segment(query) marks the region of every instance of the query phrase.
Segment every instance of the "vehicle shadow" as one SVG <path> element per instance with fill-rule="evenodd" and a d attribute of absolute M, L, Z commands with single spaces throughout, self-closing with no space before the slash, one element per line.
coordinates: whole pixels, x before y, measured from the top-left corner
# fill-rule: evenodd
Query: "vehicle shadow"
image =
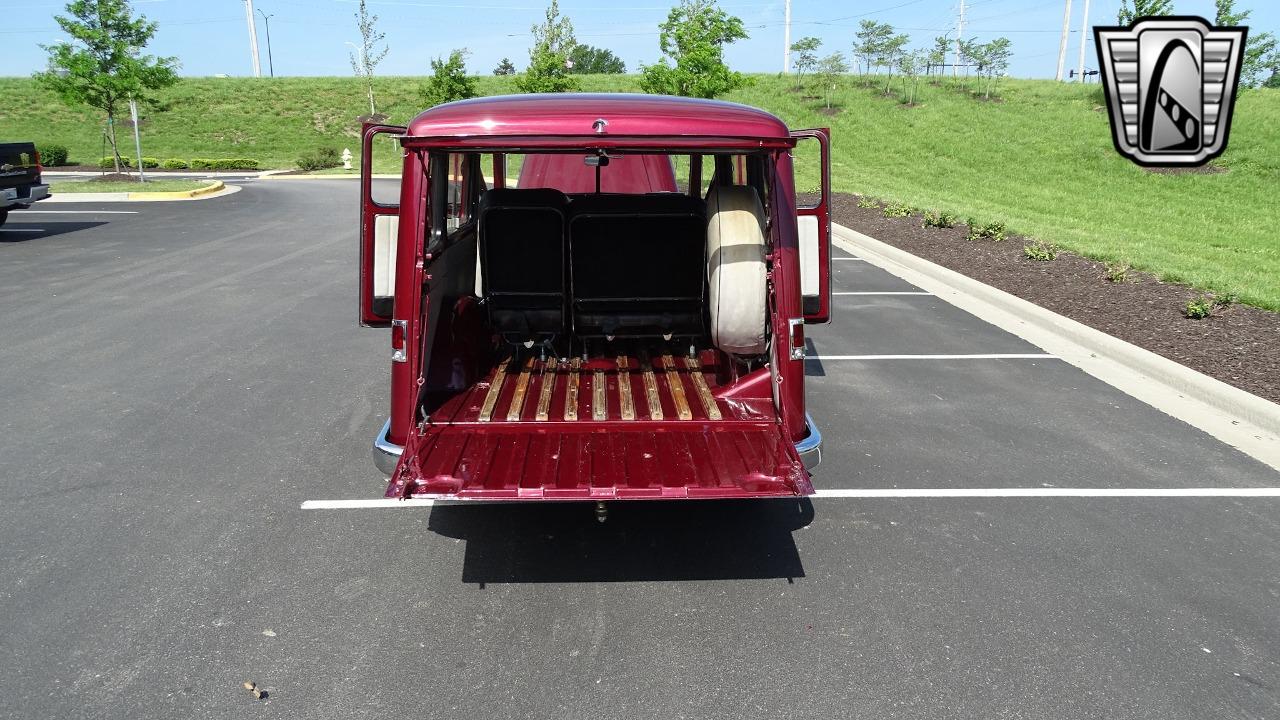
<path fill-rule="evenodd" d="M 69 222 L 36 222 L 30 221 L 16 222 L 11 219 L 0 227 L 0 243 L 14 243 L 46 238 L 54 236 L 92 228 L 107 224 L 106 222 L 81 221 Z"/>
<path fill-rule="evenodd" d="M 536 503 L 433 506 L 428 528 L 437 533 L 467 542 L 461 581 L 468 583 L 612 582 L 635 581 L 671 581 L 785 578 L 789 580 L 806 576 L 792 534 L 812 522 L 815 512 L 809 499 L 706 501 L 641 501 L 608 503 L 608 519 L 601 524 L 594 518 L 594 503 Z"/>

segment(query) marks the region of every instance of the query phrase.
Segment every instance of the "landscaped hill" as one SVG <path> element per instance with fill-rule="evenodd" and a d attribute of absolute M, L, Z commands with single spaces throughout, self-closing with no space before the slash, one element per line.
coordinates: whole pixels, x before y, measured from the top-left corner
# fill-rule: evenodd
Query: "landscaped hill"
<path fill-rule="evenodd" d="M 1239 98 L 1228 152 L 1214 164 L 1223 172 L 1160 174 L 1137 167 L 1114 152 L 1099 88 L 1042 81 L 1003 81 L 998 102 L 981 100 L 954 86 L 922 86 L 914 108 L 846 79 L 834 96 L 837 113 L 827 114 L 823 101 L 795 89 L 795 78 L 756 76 L 752 85 L 725 98 L 769 109 L 794 127 L 830 126 L 834 134 L 834 189 L 957 212 L 961 218 L 1007 222 L 1011 229 L 1099 259 L 1120 261 L 1277 311 L 1280 306 L 1280 91 L 1248 91 Z M 143 130 L 144 154 L 160 158 L 250 157 L 269 167 L 289 167 L 300 154 L 323 147 L 357 149 L 355 116 L 368 110 L 361 86 L 352 78 L 217 79 L 187 79 L 166 93 L 164 112 L 148 111 Z M 92 161 L 103 155 L 99 121 L 89 111 L 69 109 L 25 79 L 0 79 L 0 140 L 30 139 L 68 145 L 73 161 Z M 375 89 L 381 108 L 395 122 L 405 122 L 418 111 L 418 78 L 378 78 Z M 585 76 L 584 91 L 637 91 L 635 76 Z M 478 81 L 485 95 L 512 91 L 512 79 L 487 77 Z"/>

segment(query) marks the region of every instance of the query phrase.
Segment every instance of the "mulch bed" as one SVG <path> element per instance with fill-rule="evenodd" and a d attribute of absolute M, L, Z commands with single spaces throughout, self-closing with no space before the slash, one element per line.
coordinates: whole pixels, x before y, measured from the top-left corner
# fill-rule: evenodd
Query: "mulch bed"
<path fill-rule="evenodd" d="M 1273 402 L 1280 402 L 1280 314 L 1241 304 L 1215 308 L 1209 318 L 1194 320 L 1182 315 L 1188 302 L 1204 294 L 1184 285 L 1162 282 L 1152 275 L 1129 270 L 1126 283 L 1108 282 L 1103 264 L 1061 250 L 1052 261 L 1032 261 L 1023 257 L 1024 237 L 1010 236 L 1003 241 L 967 240 L 964 225 L 949 229 L 923 228 L 920 215 L 898 218 L 885 218 L 880 207 L 859 208 L 856 194 L 836 194 L 833 198 L 833 220 L 879 240 L 1017 296 Z"/>

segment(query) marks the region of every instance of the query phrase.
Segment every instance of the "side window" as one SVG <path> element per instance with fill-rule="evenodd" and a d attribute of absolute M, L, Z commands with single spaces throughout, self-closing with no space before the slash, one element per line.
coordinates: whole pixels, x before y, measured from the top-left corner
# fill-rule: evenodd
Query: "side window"
<path fill-rule="evenodd" d="M 821 147 L 818 141 L 812 138 L 801 138 L 792 152 L 792 161 L 794 176 L 794 189 L 798 209 L 815 209 L 822 199 L 822 162 Z"/>
<path fill-rule="evenodd" d="M 437 248 L 445 244 L 458 231 L 469 226 L 476 219 L 480 194 L 487 188 L 480 164 L 481 156 L 475 153 L 440 153 L 431 155 L 431 170 L 430 174 L 431 192 L 430 205 L 433 230 L 430 237 L 429 248 Z"/>

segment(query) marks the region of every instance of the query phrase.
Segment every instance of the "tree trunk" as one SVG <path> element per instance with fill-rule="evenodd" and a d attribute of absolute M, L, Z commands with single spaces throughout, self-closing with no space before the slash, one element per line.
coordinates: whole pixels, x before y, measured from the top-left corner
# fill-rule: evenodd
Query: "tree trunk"
<path fill-rule="evenodd" d="M 121 171 L 122 159 L 118 149 L 115 131 L 115 119 L 113 109 L 107 109 L 108 129 L 108 140 L 113 153 L 114 171 L 118 175 Z"/>
<path fill-rule="evenodd" d="M 370 115 L 376 115 L 376 110 L 373 91 L 371 78 L 369 78 L 367 85 L 369 104 L 370 102 Z"/>

